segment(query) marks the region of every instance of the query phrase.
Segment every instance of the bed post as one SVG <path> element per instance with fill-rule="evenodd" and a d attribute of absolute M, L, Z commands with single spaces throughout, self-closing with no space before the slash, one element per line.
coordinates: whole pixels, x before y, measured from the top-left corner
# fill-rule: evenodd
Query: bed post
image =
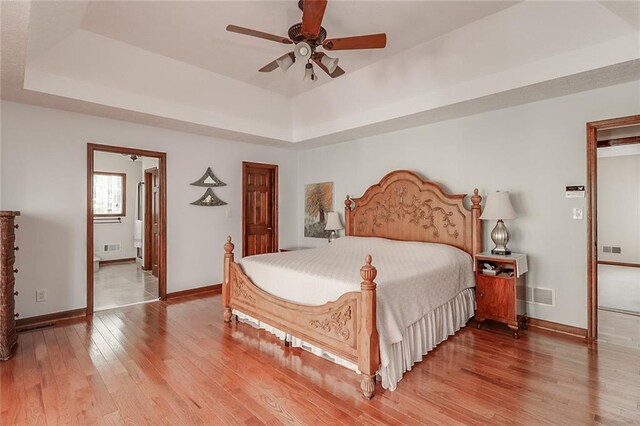
<path fill-rule="evenodd" d="M 344 218 L 345 222 L 345 234 L 346 236 L 350 236 L 352 235 L 351 224 L 351 211 L 352 200 L 351 200 L 349 195 L 347 195 L 345 201 L 344 200 L 345 208 Z"/>
<path fill-rule="evenodd" d="M 233 249 L 234 251 L 234 245 L 231 241 L 231 236 L 227 236 L 227 241 L 224 246 L 225 253 L 224 258 L 224 263 L 223 267 L 224 275 L 222 286 L 222 292 L 224 311 L 224 322 L 230 322 L 232 317 L 232 310 L 230 304 L 230 300 L 231 290 L 230 286 L 231 264 L 234 260 Z"/>
<path fill-rule="evenodd" d="M 483 237 L 482 232 L 482 221 L 480 220 L 481 210 L 481 202 L 482 198 L 479 194 L 479 191 L 476 187 L 474 190 L 474 194 L 471 198 L 472 205 L 471 209 L 473 225 L 472 246 L 472 253 L 474 256 L 482 252 L 483 246 L 482 241 Z"/>
<path fill-rule="evenodd" d="M 370 400 L 373 395 L 375 387 L 375 377 L 380 363 L 379 358 L 379 339 L 376 322 L 376 284 L 374 280 L 377 274 L 376 268 L 371 265 L 372 259 L 370 255 L 366 255 L 366 264 L 361 268 L 360 273 L 363 280 L 361 283 L 361 294 L 360 319 L 358 345 L 358 367 L 363 377 L 361 383 L 361 389 L 365 398 Z"/>

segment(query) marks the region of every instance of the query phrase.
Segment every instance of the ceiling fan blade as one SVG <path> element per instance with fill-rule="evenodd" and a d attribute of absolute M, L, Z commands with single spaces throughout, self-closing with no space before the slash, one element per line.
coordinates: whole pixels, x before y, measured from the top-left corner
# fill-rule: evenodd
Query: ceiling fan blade
<path fill-rule="evenodd" d="M 328 39 L 323 42 L 323 47 L 328 50 L 341 50 L 364 49 L 369 49 L 382 48 L 386 47 L 386 33 L 375 34 L 340 38 Z"/>
<path fill-rule="evenodd" d="M 321 62 L 322 57 L 326 55 L 325 54 L 321 52 L 317 52 L 312 58 L 313 61 L 327 74 L 332 78 L 336 78 L 346 73 L 345 72 L 344 70 L 338 66 L 337 65 L 333 73 L 330 73 L 326 66 Z"/>
<path fill-rule="evenodd" d="M 241 34 L 255 37 L 269 40 L 285 44 L 292 44 L 294 43 L 290 40 L 288 38 L 263 32 L 233 25 L 228 25 L 226 28 L 227 31 Z"/>
<path fill-rule="evenodd" d="M 289 65 L 282 69 L 285 71 L 295 62 L 295 56 L 293 52 L 290 52 L 285 54 L 273 61 L 266 65 L 260 69 L 259 68 L 259 72 L 270 72 L 276 69 L 281 66 L 279 62 L 280 61 L 282 61 L 285 57 L 289 56 L 291 59 Z"/>
<path fill-rule="evenodd" d="M 311 40 L 316 39 L 319 33 L 327 4 L 327 0 L 304 0 L 303 8 L 302 27 L 302 35 L 306 38 Z"/>
<path fill-rule="evenodd" d="M 276 60 L 275 60 L 271 62 L 259 69 L 259 72 L 270 72 L 278 68 L 278 65 Z"/>

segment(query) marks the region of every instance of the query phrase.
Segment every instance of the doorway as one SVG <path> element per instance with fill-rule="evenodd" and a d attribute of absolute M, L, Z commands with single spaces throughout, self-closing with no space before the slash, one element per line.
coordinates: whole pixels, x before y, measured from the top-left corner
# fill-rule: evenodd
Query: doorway
<path fill-rule="evenodd" d="M 87 313 L 115 307 L 166 299 L 166 153 L 105 145 L 88 144 L 87 169 Z"/>
<path fill-rule="evenodd" d="M 270 164 L 243 162 L 242 217 L 242 257 L 260 254 L 278 252 L 278 166 Z"/>
<path fill-rule="evenodd" d="M 640 315 L 633 315 L 635 291 L 640 296 L 640 257 L 640 252 L 635 254 L 640 248 L 635 246 L 637 242 L 634 236 L 634 219 L 628 220 L 627 216 L 639 210 L 632 197 L 640 197 L 639 188 L 633 189 L 634 179 L 627 176 L 635 171 L 631 168 L 625 172 L 622 164 L 635 163 L 631 156 L 636 149 L 640 155 L 640 115 L 587 123 L 588 233 L 588 339 L 606 341 L 618 344 L 627 342 L 636 348 L 640 348 L 640 335 L 634 336 L 640 328 Z M 624 208 L 621 203 L 632 203 L 628 208 Z"/>

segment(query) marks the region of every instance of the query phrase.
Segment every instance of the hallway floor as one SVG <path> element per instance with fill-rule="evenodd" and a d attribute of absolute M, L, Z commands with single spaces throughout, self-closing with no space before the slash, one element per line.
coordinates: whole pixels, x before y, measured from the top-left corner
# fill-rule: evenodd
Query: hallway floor
<path fill-rule="evenodd" d="M 636 313 L 640 315 L 640 268 L 620 266 L 604 265 L 598 265 L 598 302 L 599 308 L 604 309 L 631 312 Z"/>
<path fill-rule="evenodd" d="M 137 262 L 106 265 L 100 266 L 99 271 L 94 274 L 94 283 L 95 311 L 101 310 L 158 299 L 158 279 L 151 274 L 151 272 L 143 271 Z"/>
<path fill-rule="evenodd" d="M 603 342 L 640 350 L 640 315 L 636 315 L 625 313 L 616 312 L 598 309 L 598 342 Z"/>

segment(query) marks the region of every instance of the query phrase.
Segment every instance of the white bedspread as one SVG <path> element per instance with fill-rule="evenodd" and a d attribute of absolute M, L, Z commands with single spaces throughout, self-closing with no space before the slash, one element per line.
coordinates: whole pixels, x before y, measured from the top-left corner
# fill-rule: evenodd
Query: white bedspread
<path fill-rule="evenodd" d="M 401 341 L 407 329 L 437 308 L 452 300 L 464 290 L 475 286 L 471 256 L 463 251 L 450 246 L 439 244 L 394 241 L 380 238 L 343 237 L 321 248 L 247 257 L 238 262 L 254 283 L 273 295 L 298 303 L 318 305 L 335 300 L 344 293 L 351 291 L 359 291 L 361 279 L 359 271 L 368 253 L 374 258 L 372 263 L 377 269 L 377 324 L 381 342 L 381 361 L 388 361 L 389 355 L 386 350 L 390 345 Z"/>

